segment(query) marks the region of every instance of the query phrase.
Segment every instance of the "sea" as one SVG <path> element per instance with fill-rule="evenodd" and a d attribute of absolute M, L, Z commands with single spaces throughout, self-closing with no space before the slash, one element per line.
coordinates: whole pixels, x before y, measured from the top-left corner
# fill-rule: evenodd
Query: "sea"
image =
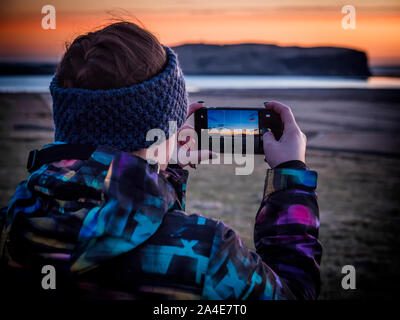
<path fill-rule="evenodd" d="M 400 77 L 393 77 L 373 76 L 366 79 L 356 79 L 341 77 L 300 76 L 274 76 L 252 75 L 186 75 L 185 78 L 188 91 L 193 92 L 212 89 L 293 89 L 322 88 L 329 89 L 340 88 L 375 89 L 379 88 L 386 89 L 400 89 Z M 53 75 L 13 75 L 9 76 L 2 75 L 0 78 L 0 93 L 16 93 L 20 92 L 29 93 L 44 93 L 49 92 L 49 84 Z"/>

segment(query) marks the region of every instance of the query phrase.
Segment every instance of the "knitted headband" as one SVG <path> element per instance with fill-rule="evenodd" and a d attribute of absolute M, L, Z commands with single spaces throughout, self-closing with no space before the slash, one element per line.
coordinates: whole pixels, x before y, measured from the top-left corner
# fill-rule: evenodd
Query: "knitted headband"
<path fill-rule="evenodd" d="M 69 143 L 81 144 L 108 145 L 127 152 L 149 147 L 155 141 L 146 141 L 146 135 L 148 131 L 154 128 L 163 130 L 168 140 L 169 134 L 169 121 L 176 121 L 179 129 L 185 120 L 187 112 L 187 95 L 184 78 L 175 54 L 169 47 L 164 47 L 167 55 L 167 65 L 163 71 L 148 81 L 125 88 L 105 90 L 93 90 L 78 88 L 63 89 L 59 87 L 57 76 L 52 79 L 50 89 L 53 101 L 53 117 L 55 125 L 55 141 L 61 141 Z"/>

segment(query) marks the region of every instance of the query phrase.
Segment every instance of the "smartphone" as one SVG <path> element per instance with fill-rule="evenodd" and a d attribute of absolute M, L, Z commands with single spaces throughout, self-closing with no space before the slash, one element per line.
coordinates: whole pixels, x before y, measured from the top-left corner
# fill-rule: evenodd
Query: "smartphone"
<path fill-rule="evenodd" d="M 216 152 L 223 153 L 229 152 L 246 154 L 244 153 L 264 154 L 263 144 L 261 137 L 268 129 L 272 131 L 278 141 L 283 133 L 283 125 L 279 115 L 275 111 L 264 108 L 248 107 L 207 107 L 196 110 L 194 118 L 195 128 L 198 139 L 198 146 L 203 149 L 205 146 Z M 247 146 L 250 142 L 253 146 Z"/>

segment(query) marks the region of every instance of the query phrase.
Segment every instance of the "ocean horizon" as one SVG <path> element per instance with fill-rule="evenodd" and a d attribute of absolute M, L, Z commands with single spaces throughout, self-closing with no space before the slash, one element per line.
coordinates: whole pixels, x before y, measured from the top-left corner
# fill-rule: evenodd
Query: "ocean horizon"
<path fill-rule="evenodd" d="M 202 90 L 217 89 L 305 89 L 310 88 L 333 89 L 337 88 L 346 89 L 400 89 L 400 77 L 394 77 L 372 76 L 366 79 L 351 78 L 334 76 L 276 76 L 254 75 L 185 75 L 187 88 L 189 92 L 197 92 Z M 0 93 L 45 93 L 49 92 L 49 85 L 53 75 L 2 75 L 0 78 Z"/>

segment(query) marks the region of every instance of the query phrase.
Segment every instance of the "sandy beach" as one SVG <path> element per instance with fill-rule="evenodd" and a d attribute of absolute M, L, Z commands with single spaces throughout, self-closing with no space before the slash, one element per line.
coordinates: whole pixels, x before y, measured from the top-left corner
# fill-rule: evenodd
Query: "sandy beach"
<path fill-rule="evenodd" d="M 321 223 L 320 236 L 324 251 L 321 268 L 323 284 L 320 299 L 393 299 L 399 296 L 396 282 L 400 259 L 399 249 L 400 215 L 400 138 L 400 90 L 382 89 L 275 89 L 271 90 L 211 90 L 190 93 L 190 101 L 204 100 L 208 106 L 261 106 L 264 101 L 278 100 L 291 106 L 299 125 L 308 138 L 307 165 L 319 173 L 318 190 Z M 254 248 L 253 239 L 254 218 L 261 200 L 266 166 L 261 156 L 257 156 L 254 173 L 247 176 L 234 175 L 234 165 L 200 165 L 196 170 L 190 169 L 190 178 L 188 188 L 187 211 L 221 219 L 235 229 L 249 248 Z M 19 181 L 27 178 L 26 165 L 27 155 L 31 149 L 39 148 L 53 139 L 51 100 L 49 94 L 21 94 L 0 94 L 0 139 L 1 143 L 0 174 L 0 206 L 6 205 Z M 357 290 L 344 291 L 341 286 L 341 267 L 351 264 L 357 269 Z"/>

